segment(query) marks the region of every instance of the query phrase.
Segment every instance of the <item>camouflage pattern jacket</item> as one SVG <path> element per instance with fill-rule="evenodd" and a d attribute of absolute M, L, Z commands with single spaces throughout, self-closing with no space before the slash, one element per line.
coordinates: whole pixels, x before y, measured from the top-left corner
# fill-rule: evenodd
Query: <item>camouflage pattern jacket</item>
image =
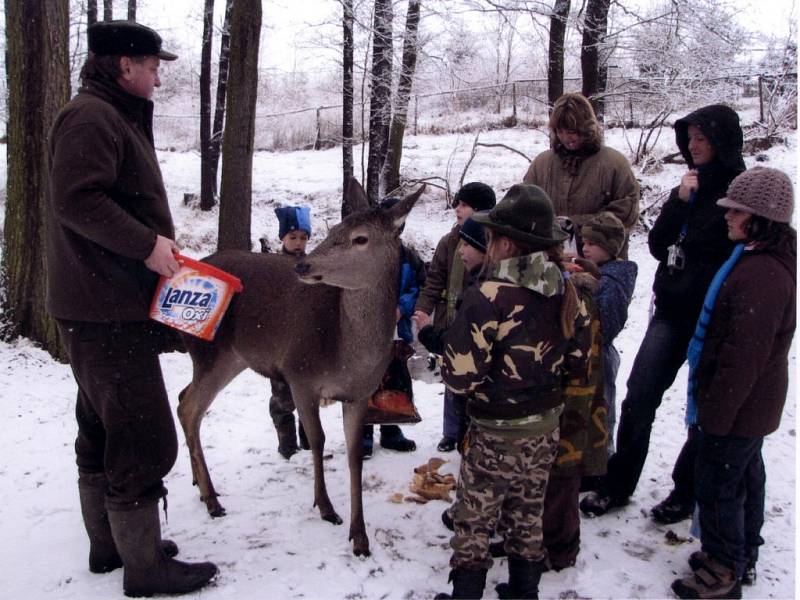
<path fill-rule="evenodd" d="M 498 424 L 515 421 L 561 408 L 562 402 L 561 379 L 566 370 L 585 368 L 585 356 L 562 333 L 560 316 L 565 287 L 564 279 L 558 265 L 548 260 L 546 252 L 537 252 L 529 255 L 507 259 L 495 264 L 486 280 L 467 289 L 453 323 L 445 335 L 441 374 L 445 383 L 455 393 L 468 395 L 468 413 L 475 419 L 493 420 Z M 588 315 L 584 312 L 584 319 L 588 325 Z"/>
<path fill-rule="evenodd" d="M 583 351 L 587 353 L 588 362 L 586 371 L 566 373 L 562 383 L 564 409 L 560 418 L 560 435 L 559 450 L 551 471 L 551 475 L 560 477 L 583 476 L 598 476 L 606 473 L 607 459 L 607 406 L 604 396 L 603 340 L 599 310 L 594 297 L 599 282 L 589 273 L 577 273 L 570 276 L 579 296 L 579 314 L 576 322 L 575 343 Z"/>

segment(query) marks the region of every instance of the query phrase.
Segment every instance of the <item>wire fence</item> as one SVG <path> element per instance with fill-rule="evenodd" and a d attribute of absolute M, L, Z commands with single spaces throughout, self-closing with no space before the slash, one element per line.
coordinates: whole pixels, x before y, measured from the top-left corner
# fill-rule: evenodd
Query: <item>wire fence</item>
<path fill-rule="evenodd" d="M 779 119 L 796 128 L 797 73 L 782 74 L 740 74 L 708 79 L 673 79 L 610 77 L 603 98 L 606 127 L 621 125 L 628 127 L 647 126 L 656 116 L 666 111 L 716 102 L 735 105 L 744 99 L 758 97 L 760 121 L 766 125 Z M 413 95 L 409 107 L 407 135 L 476 131 L 480 129 L 513 126 L 521 123 L 531 126 L 544 126 L 548 120 L 547 79 L 522 79 L 499 84 Z M 319 149 L 342 144 L 342 104 L 300 108 L 288 111 L 262 112 L 256 115 L 255 149 L 259 150 L 282 151 Z M 162 113 L 156 115 L 156 142 L 159 147 L 186 149 L 199 148 L 199 110 L 177 115 L 167 106 Z M 354 106 L 354 141 L 360 144 L 368 130 L 368 105 L 357 101 Z M 564 92 L 580 91 L 580 78 L 565 78 Z"/>

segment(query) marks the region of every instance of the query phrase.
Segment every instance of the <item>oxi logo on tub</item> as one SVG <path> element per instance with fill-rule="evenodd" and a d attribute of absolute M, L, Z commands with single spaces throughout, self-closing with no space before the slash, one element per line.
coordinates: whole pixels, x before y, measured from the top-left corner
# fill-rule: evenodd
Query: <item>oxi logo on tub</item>
<path fill-rule="evenodd" d="M 211 265 L 178 255 L 177 259 L 181 266 L 180 270 L 171 278 L 161 277 L 151 305 L 150 317 L 167 325 L 207 340 L 212 340 L 234 292 L 241 292 L 243 288 L 239 279 Z"/>

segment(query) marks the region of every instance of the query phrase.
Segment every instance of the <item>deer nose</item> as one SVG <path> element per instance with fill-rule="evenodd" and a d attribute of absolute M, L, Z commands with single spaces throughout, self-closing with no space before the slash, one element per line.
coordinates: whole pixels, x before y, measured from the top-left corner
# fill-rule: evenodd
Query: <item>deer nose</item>
<path fill-rule="evenodd" d="M 305 262 L 298 262 L 295 266 L 295 270 L 298 275 L 306 275 L 310 272 L 311 268 L 309 264 Z"/>

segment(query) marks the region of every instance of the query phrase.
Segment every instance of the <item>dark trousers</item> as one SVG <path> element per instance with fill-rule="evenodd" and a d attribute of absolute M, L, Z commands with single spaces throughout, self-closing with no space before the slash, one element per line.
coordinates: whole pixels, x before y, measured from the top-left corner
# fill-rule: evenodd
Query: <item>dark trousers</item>
<path fill-rule="evenodd" d="M 636 357 L 627 384 L 628 388 L 627 395 L 622 404 L 617 434 L 616 452 L 608 461 L 608 472 L 602 488 L 616 498 L 626 498 L 632 495 L 636 488 L 647 456 L 651 431 L 657 409 L 660 405 L 664 393 L 673 383 L 678 371 L 686 359 L 686 352 L 694 327 L 684 323 L 679 323 L 656 315 L 651 321 Z"/>
<path fill-rule="evenodd" d="M 763 437 L 747 438 L 732 436 L 716 436 L 701 432 L 699 437 L 695 476 L 696 484 L 695 492 L 699 510 L 702 549 L 720 563 L 734 570 L 737 578 L 741 578 L 748 562 L 756 563 L 759 547 L 764 541 L 760 534 L 764 521 L 764 509 L 766 474 L 761 452 Z"/>
<path fill-rule="evenodd" d="M 291 423 L 294 427 L 294 414 L 295 406 L 289 385 L 282 379 L 274 378 L 270 380 L 272 394 L 269 401 L 269 412 L 276 429 L 282 425 Z"/>
<path fill-rule="evenodd" d="M 467 396 L 456 394 L 445 387 L 444 399 L 443 418 L 443 437 L 457 441 L 457 447 L 460 447 L 469 425 L 469 418 L 466 411 Z"/>
<path fill-rule="evenodd" d="M 169 471 L 177 458 L 177 437 L 158 357 L 163 340 L 162 326 L 156 322 L 96 323 L 58 320 L 58 326 L 78 387 L 76 410 L 78 433 L 75 445 L 79 472 L 85 474 L 104 473 L 108 481 L 107 504 L 113 510 L 133 509 L 156 501 L 166 493 L 162 479 Z"/>
<path fill-rule="evenodd" d="M 543 526 L 543 540 L 551 566 L 557 570 L 573 566 L 575 562 L 580 549 L 580 525 L 579 496 L 581 476 L 561 476 L 551 473 L 547 486 L 544 505 Z"/>
<path fill-rule="evenodd" d="M 694 496 L 695 466 L 700 438 L 700 433 L 699 429 L 696 425 L 688 428 L 687 433 L 687 437 L 676 460 L 672 473 L 672 478 L 674 483 L 674 487 L 672 493 L 672 499 L 677 500 L 686 505 L 694 503 Z"/>

